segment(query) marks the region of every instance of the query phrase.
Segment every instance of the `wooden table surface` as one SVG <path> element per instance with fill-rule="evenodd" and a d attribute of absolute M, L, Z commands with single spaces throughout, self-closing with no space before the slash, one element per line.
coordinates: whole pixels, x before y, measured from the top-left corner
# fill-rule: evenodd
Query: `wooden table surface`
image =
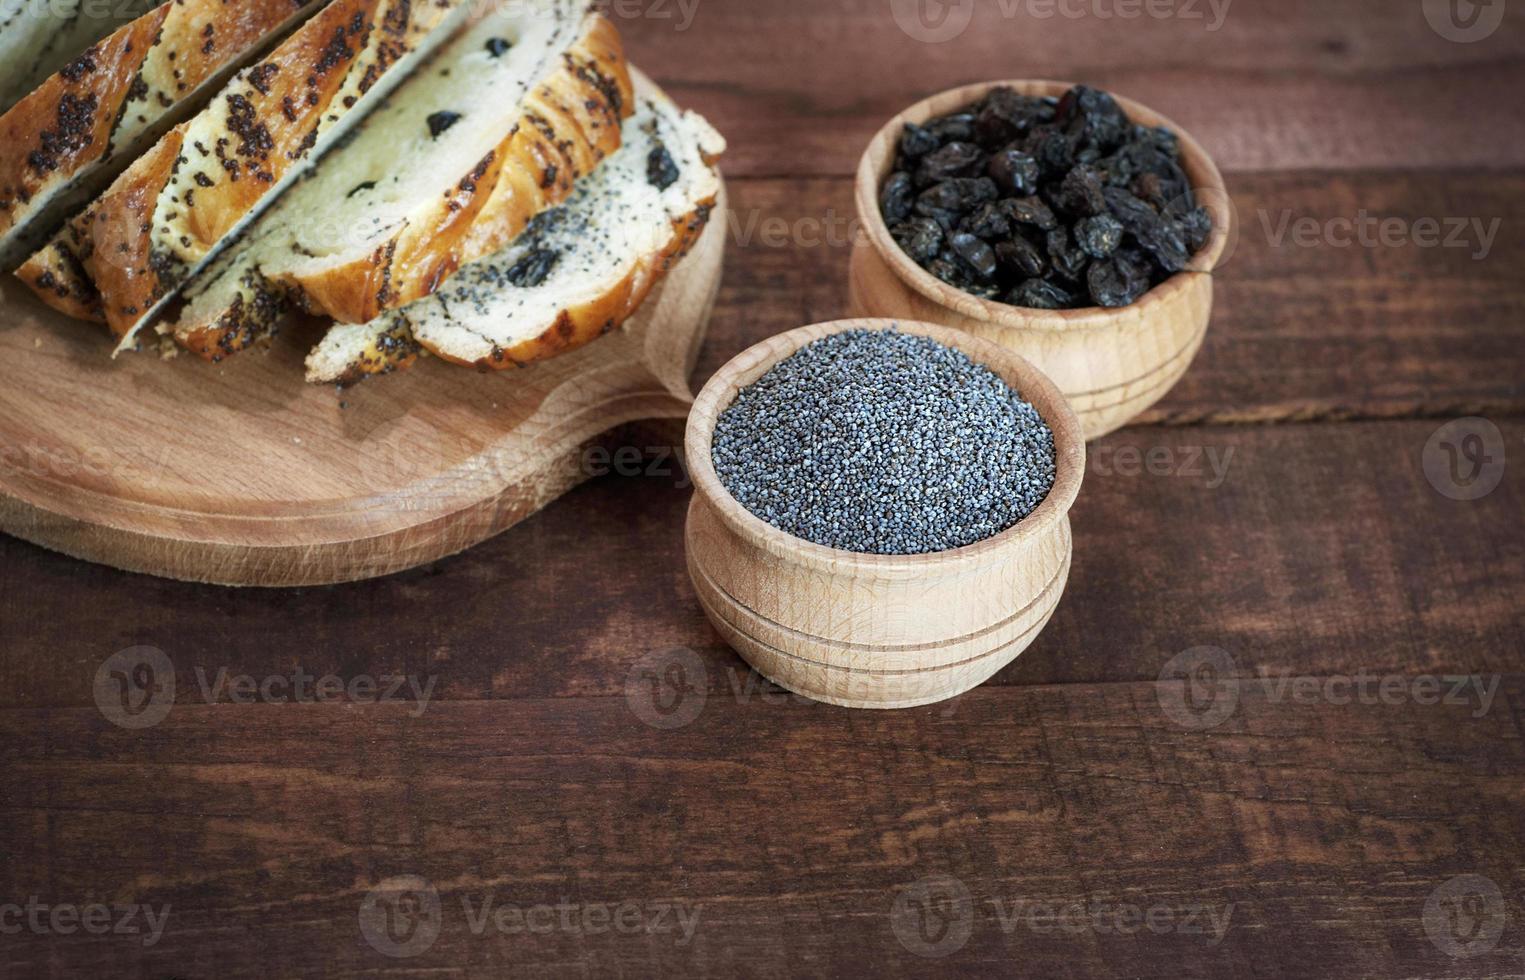
<path fill-rule="evenodd" d="M 771 689 L 722 646 L 700 613 L 684 569 L 680 529 L 690 490 L 660 454 L 588 484 L 528 523 L 467 555 L 382 581 L 344 588 L 238 592 L 119 574 L 0 537 L 0 975 L 22 977 L 573 976 L 1505 977 L 1525 974 L 1525 116 L 1525 9 L 1508 8 L 1491 36 L 1464 44 L 1504 8 L 1416 0 L 1035 0 L 949 4 L 946 20 L 918 21 L 910 0 L 622 0 L 613 6 L 636 62 L 727 133 L 733 210 L 728 271 L 698 380 L 761 337 L 844 314 L 853 165 L 881 121 L 927 93 L 996 76 L 1082 79 L 1146 102 L 1193 131 L 1224 168 L 1241 223 L 1204 352 L 1180 386 L 1135 426 L 1096 444 L 1074 520 L 1074 571 L 1059 613 L 1032 649 L 985 687 L 943 706 L 884 714 L 829 709 Z M 161 665 L 151 727 L 125 728 L 95 681 L 136 664 Z M 297 673 L 349 685 L 337 701 L 279 702 Z M 644 451 L 661 437 L 630 431 L 621 442 Z"/>

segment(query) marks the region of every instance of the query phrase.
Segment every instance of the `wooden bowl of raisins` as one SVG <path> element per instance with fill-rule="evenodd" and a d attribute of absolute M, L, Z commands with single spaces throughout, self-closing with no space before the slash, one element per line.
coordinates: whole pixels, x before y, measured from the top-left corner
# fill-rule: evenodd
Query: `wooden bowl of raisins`
<path fill-rule="evenodd" d="M 857 174 L 857 206 L 863 230 L 852 253 L 851 292 L 854 315 L 936 322 L 988 338 L 1026 357 L 1056 382 L 1075 408 L 1088 441 L 1117 430 L 1158 402 L 1182 378 L 1204 342 L 1213 301 L 1212 273 L 1229 246 L 1233 215 L 1222 176 L 1203 148 L 1181 128 L 1141 104 L 1083 86 L 1051 81 L 1005 81 L 961 87 L 927 99 L 893 118 L 870 143 Z"/>

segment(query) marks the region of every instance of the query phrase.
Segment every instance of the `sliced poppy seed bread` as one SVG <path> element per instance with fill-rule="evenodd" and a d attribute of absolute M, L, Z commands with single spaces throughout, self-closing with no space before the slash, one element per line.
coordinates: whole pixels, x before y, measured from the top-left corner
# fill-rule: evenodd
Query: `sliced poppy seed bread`
<path fill-rule="evenodd" d="M 575 349 L 618 327 L 637 311 L 654 286 L 698 238 L 715 205 L 721 181 L 713 164 L 725 149 L 725 140 L 699 115 L 681 110 L 636 72 L 636 112 L 625 124 L 622 148 L 582 182 L 566 205 L 541 215 L 516 241 L 492 256 L 466 266 L 437 293 L 366 325 L 335 325 L 307 361 L 309 382 L 347 384 L 409 365 L 422 348 L 455 363 L 493 369 L 522 366 Z"/>

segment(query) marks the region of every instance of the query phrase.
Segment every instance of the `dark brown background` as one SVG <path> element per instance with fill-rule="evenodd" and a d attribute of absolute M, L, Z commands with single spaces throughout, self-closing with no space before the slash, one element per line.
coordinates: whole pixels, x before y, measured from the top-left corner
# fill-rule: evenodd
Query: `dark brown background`
<path fill-rule="evenodd" d="M 1138 426 L 1099 442 L 1075 518 L 1075 572 L 1057 617 L 1035 645 L 991 684 L 946 706 L 885 714 L 841 711 L 770 691 L 720 644 L 698 610 L 682 565 L 681 526 L 688 493 L 676 475 L 606 476 L 471 554 L 366 586 L 242 593 L 117 574 L 0 537 L 0 901 L 170 905 L 168 930 L 151 949 L 134 936 L 0 934 L 0 975 L 169 977 L 789 975 L 1505 977 L 1525 974 L 1525 212 L 1525 9 L 1481 43 L 1453 43 L 1428 25 L 1422 0 L 1236 0 L 1216 32 L 1205 0 L 1168 18 L 1067 17 L 981 0 L 974 25 L 955 42 L 924 45 L 898 27 L 890 0 L 704 0 L 681 32 L 676 0 L 644 0 L 616 8 L 635 60 L 727 133 L 734 222 L 727 277 L 698 380 L 758 338 L 844 313 L 851 174 L 862 146 L 886 117 L 935 90 L 994 77 L 1080 78 L 1148 103 L 1192 130 L 1225 169 L 1243 233 L 1221 276 L 1214 327 L 1191 374 Z M 196 671 L 265 677 L 298 669 L 348 678 L 401 672 L 438 683 L 429 704 L 206 704 Z M 637 906 L 648 922 L 661 902 L 699 911 L 696 934 L 472 934 L 461 902 Z M 1500 219 L 1492 250 L 1273 243 L 1281 219 L 1358 217 Z M 1470 674 L 1501 685 L 1492 706 L 1294 701 L 1251 677 Z M 95 707 L 91 681 L 108 656 L 139 643 L 162 648 L 177 666 L 177 702 L 165 722 L 140 733 L 116 727 Z M 426 877 L 443 899 L 443 933 L 424 956 L 391 960 L 364 942 L 357 913 L 372 885 L 407 873 Z M 1420 461 L 1442 421 L 1486 415 L 1508 439 L 1503 483 L 1482 501 L 1456 502 L 1435 491 Z M 999 910 L 1020 901 L 1228 914 L 1223 941 L 1197 935 L 1004 927 Z M 908 885 L 934 873 L 956 876 L 973 899 L 967 944 L 943 959 L 920 958 L 897 939 L 893 907 Z M 1181 724 L 1162 708 L 1182 687 L 1155 683 L 1175 655 L 1203 645 L 1227 650 L 1243 683 L 1215 689 L 1238 707 L 1214 729 Z M 695 651 L 703 710 L 687 726 L 664 731 L 640 720 L 642 674 L 675 647 Z M 1227 477 L 1120 473 L 1117 451 L 1163 449 L 1174 468 L 1205 451 L 1229 458 Z M 1431 904 L 1434 889 L 1461 874 L 1485 875 L 1502 891 L 1503 908 Z M 1493 949 L 1468 959 L 1449 955 L 1430 930 L 1503 928 Z"/>

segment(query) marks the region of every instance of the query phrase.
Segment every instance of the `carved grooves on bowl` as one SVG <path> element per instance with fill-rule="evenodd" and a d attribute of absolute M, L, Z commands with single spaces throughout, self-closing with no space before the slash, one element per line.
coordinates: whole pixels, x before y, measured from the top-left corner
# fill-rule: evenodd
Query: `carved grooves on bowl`
<path fill-rule="evenodd" d="M 893 676 L 930 673 L 964 667 L 995 656 L 1019 643 L 1025 648 L 1054 609 L 1066 583 L 1071 566 L 1069 554 L 1039 593 L 1020 609 L 1002 621 L 964 636 L 912 645 L 875 645 L 847 642 L 805 633 L 762 615 L 728 592 L 694 558 L 690 548 L 689 567 L 701 600 L 709 611 L 723 619 L 730 628 L 750 641 L 776 655 L 814 668 L 866 675 Z M 813 660 L 781 648 L 766 638 L 771 631 L 798 640 L 800 646 L 829 643 L 838 650 L 874 654 L 903 656 L 909 660 L 933 655 L 942 650 L 967 646 L 978 648 L 982 641 L 998 636 L 999 645 L 959 661 L 905 669 L 859 668 Z M 1065 536 L 1068 549 L 1068 529 L 1066 524 Z"/>

